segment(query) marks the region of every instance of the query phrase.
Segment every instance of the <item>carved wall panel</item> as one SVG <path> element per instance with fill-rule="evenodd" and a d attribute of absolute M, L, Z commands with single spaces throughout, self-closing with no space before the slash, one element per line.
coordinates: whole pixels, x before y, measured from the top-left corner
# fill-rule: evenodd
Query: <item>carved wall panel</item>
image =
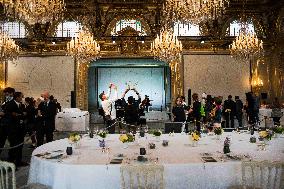
<path fill-rule="evenodd" d="M 238 63 L 232 58 L 228 55 L 184 55 L 184 90 L 187 97 L 187 90 L 191 89 L 192 93 L 197 93 L 200 95 L 204 92 L 216 96 L 222 96 L 226 99 L 228 95 L 236 96 L 240 96 L 240 98 L 245 99 L 245 93 L 250 91 L 249 76 L 249 63 Z"/>
<path fill-rule="evenodd" d="M 38 98 L 43 91 L 47 90 L 61 103 L 62 107 L 70 107 L 71 101 L 71 92 L 74 88 L 74 62 L 72 58 L 67 56 L 52 56 L 48 57 L 21 57 L 14 63 L 8 61 L 8 78 L 7 85 L 13 87 L 18 91 L 24 92 L 25 97 L 31 97 Z"/>

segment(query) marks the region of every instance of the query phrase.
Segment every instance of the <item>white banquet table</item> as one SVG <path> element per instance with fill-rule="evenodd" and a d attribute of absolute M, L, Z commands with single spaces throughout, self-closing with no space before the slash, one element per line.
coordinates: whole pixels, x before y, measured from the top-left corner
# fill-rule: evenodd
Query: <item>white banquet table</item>
<path fill-rule="evenodd" d="M 74 154 L 61 160 L 36 157 L 35 155 L 40 153 L 49 152 L 54 154 L 65 152 L 67 146 L 70 146 L 67 139 L 58 140 L 41 146 L 34 150 L 32 156 L 28 183 L 40 183 L 50 186 L 55 189 L 71 189 L 75 188 L 94 189 L 116 189 L 120 188 L 120 164 L 109 164 L 110 160 L 114 158 L 116 154 L 122 153 L 126 157 L 131 159 L 131 163 L 140 163 L 133 159 L 138 156 L 140 146 L 144 148 L 149 141 L 156 143 L 156 149 L 147 149 L 148 159 L 156 159 L 158 156 L 158 163 L 163 164 L 165 169 L 164 174 L 165 188 L 170 189 L 204 188 L 217 189 L 227 188 L 233 185 L 241 184 L 241 161 L 237 161 L 222 159 L 223 142 L 226 136 L 231 137 L 231 150 L 233 154 L 248 155 L 254 160 L 284 161 L 284 138 L 276 138 L 271 140 L 265 151 L 258 151 L 257 143 L 249 143 L 250 134 L 245 133 L 223 133 L 221 140 L 216 140 L 214 136 L 203 136 L 199 142 L 198 147 L 192 147 L 188 135 L 180 134 L 175 134 L 174 136 L 162 135 L 159 142 L 154 137 L 140 138 L 137 144 L 130 145 L 125 150 L 122 143 L 118 139 L 119 135 L 107 135 L 106 143 L 109 148 L 109 153 L 103 153 L 98 146 L 98 139 L 85 137 L 80 141 L 80 146 L 74 150 Z M 204 163 L 201 159 L 203 153 L 210 153 L 218 162 Z M 161 145 L 163 139 L 169 140 L 169 146 L 165 147 Z M 57 151 L 62 149 L 62 152 Z"/>
<path fill-rule="evenodd" d="M 55 126 L 57 131 L 84 131 L 88 130 L 89 126 L 89 124 L 90 116 L 88 111 L 81 111 L 80 109 L 76 108 L 64 108 L 62 112 L 58 112 L 55 119 Z"/>
<path fill-rule="evenodd" d="M 169 121 L 169 117 L 168 112 L 164 111 L 148 111 L 150 112 L 145 112 L 145 114 L 144 118 L 146 118 L 147 122 L 165 121 Z"/>
<path fill-rule="evenodd" d="M 272 127 L 274 125 L 273 121 L 271 117 L 272 109 L 262 108 L 260 108 L 259 111 L 260 127 L 265 127 L 265 123 L 267 127 Z M 284 116 L 282 116 L 280 120 L 280 124 L 283 125 L 284 125 Z M 284 113 L 284 109 L 280 109 L 282 110 L 280 111 Z M 265 121 L 265 117 L 267 118 Z"/>

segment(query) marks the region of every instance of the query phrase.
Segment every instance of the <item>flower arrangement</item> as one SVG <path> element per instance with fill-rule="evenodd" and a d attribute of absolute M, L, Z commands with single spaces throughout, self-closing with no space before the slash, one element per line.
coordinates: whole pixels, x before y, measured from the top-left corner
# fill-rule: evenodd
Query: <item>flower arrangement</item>
<path fill-rule="evenodd" d="M 259 137 L 263 139 L 271 140 L 271 139 L 273 135 L 273 131 L 269 130 L 263 130 L 265 131 L 260 131 L 259 133 Z"/>
<path fill-rule="evenodd" d="M 71 143 L 75 143 L 79 141 L 81 138 L 81 136 L 77 133 L 71 133 L 68 138 L 68 139 Z"/>
<path fill-rule="evenodd" d="M 273 131 L 278 134 L 282 134 L 284 132 L 284 128 L 280 126 L 275 126 L 277 127 L 274 127 Z"/>
<path fill-rule="evenodd" d="M 124 143 L 127 142 L 134 142 L 135 138 L 134 137 L 131 133 L 126 133 L 128 134 L 121 134 L 119 138 L 120 141 Z"/>
<path fill-rule="evenodd" d="M 107 131 L 100 131 L 96 134 L 102 138 L 106 138 L 107 134 Z"/>
<path fill-rule="evenodd" d="M 220 127 L 215 127 L 213 131 L 214 131 L 215 135 L 221 135 L 223 133 L 223 129 Z"/>
<path fill-rule="evenodd" d="M 199 134 L 197 131 L 194 131 L 191 135 L 192 140 L 194 141 L 198 141 L 200 139 Z"/>
<path fill-rule="evenodd" d="M 155 136 L 161 136 L 162 132 L 159 130 L 154 130 L 152 134 Z"/>

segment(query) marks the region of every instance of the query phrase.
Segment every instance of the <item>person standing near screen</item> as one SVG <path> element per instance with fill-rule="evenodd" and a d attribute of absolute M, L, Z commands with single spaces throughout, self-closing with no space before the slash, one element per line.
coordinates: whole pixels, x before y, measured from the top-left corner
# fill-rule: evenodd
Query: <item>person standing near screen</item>
<path fill-rule="evenodd" d="M 107 126 L 108 132 L 112 134 L 115 133 L 115 126 L 113 126 L 111 125 L 115 122 L 116 116 L 116 112 L 114 104 L 114 102 L 118 99 L 117 86 L 111 83 L 109 86 L 109 88 L 107 93 L 106 95 L 103 91 L 99 96 L 99 97 L 102 101 L 102 109 L 104 110 L 104 114 L 106 122 L 107 122 Z M 114 94 L 112 97 L 112 89 L 114 89 Z"/>

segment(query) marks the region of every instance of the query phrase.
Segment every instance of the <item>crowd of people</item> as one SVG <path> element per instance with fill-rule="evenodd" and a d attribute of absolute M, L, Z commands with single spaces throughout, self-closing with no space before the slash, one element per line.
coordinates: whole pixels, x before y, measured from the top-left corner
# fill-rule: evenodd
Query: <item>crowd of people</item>
<path fill-rule="evenodd" d="M 5 149 L 9 149 L 8 156 L 8 161 L 15 163 L 16 166 L 24 166 L 28 164 L 22 161 L 22 150 L 24 142 L 24 138 L 28 132 L 31 137 L 32 143 L 31 148 L 42 145 L 44 142 L 44 137 L 46 137 L 46 142 L 50 142 L 53 141 L 53 133 L 55 129 L 55 117 L 57 112 L 61 110 L 60 105 L 55 98 L 46 91 L 42 93 L 40 98 L 36 99 L 29 97 L 24 98 L 24 94 L 21 92 L 15 91 L 15 88 L 8 87 L 4 89 L 5 100 L 1 107 L 0 116 L 0 155 L 3 150 L 7 139 L 8 139 L 10 146 Z"/>
<path fill-rule="evenodd" d="M 246 100 L 245 104 L 240 100 L 239 96 L 235 96 L 235 102 L 230 94 L 224 102 L 221 96 L 213 98 L 211 95 L 202 94 L 202 98 L 200 101 L 198 94 L 194 93 L 192 96 L 193 103 L 192 106 L 186 104 L 184 95 L 176 98 L 176 103 L 172 110 L 173 118 L 172 120 L 175 122 L 192 122 L 195 124 L 197 131 L 200 132 L 201 124 L 207 125 L 208 129 L 212 129 L 212 128 L 215 123 L 222 124 L 222 127 L 227 128 L 234 128 L 236 127 L 241 128 L 244 126 L 243 119 L 245 113 L 248 122 L 250 126 L 256 126 L 260 123 L 259 116 L 260 102 L 259 98 L 253 92 L 246 93 Z M 283 113 L 281 113 L 281 105 L 276 97 L 270 108 L 272 108 L 272 112 L 271 116 L 273 119 L 275 125 L 280 125 L 280 119 Z M 238 125 L 235 125 L 235 118 L 238 122 Z"/>
<path fill-rule="evenodd" d="M 259 97 L 252 92 L 246 93 L 246 101 L 244 104 L 238 95 L 234 100 L 231 94 L 225 101 L 222 96 L 214 97 L 205 93 L 203 93 L 200 100 L 198 93 L 193 93 L 192 98 L 193 104 L 187 105 L 184 96 L 180 96 L 176 98 L 175 104 L 172 109 L 172 122 L 182 122 L 184 123 L 189 122 L 193 123 L 199 133 L 201 129 L 201 124 L 207 125 L 208 129 L 212 129 L 214 124 L 220 124 L 224 128 L 243 128 L 244 124 L 243 121 L 245 117 L 250 127 L 259 125 L 260 121 L 259 117 L 260 101 Z M 126 89 L 121 98 L 118 98 L 117 92 L 117 88 L 114 84 L 110 84 L 107 94 L 103 91 L 99 96 L 102 101 L 101 115 L 103 115 L 107 123 L 107 127 L 110 134 L 115 132 L 115 126 L 113 125 L 118 118 L 124 118 L 125 123 L 135 126 L 131 129 L 135 129 L 135 127 L 141 121 L 140 116 L 143 115 L 150 103 L 147 94 L 142 102 L 141 97 L 137 90 L 128 88 Z M 276 125 L 280 125 L 280 119 L 282 115 L 281 110 L 281 105 L 276 97 L 270 108 L 272 108 L 272 116 L 273 120 Z M 132 96 L 128 97 L 127 104 L 124 97 L 131 89 L 137 94 L 138 98 L 137 100 Z M 127 130 L 131 130 L 130 126 Z"/>

